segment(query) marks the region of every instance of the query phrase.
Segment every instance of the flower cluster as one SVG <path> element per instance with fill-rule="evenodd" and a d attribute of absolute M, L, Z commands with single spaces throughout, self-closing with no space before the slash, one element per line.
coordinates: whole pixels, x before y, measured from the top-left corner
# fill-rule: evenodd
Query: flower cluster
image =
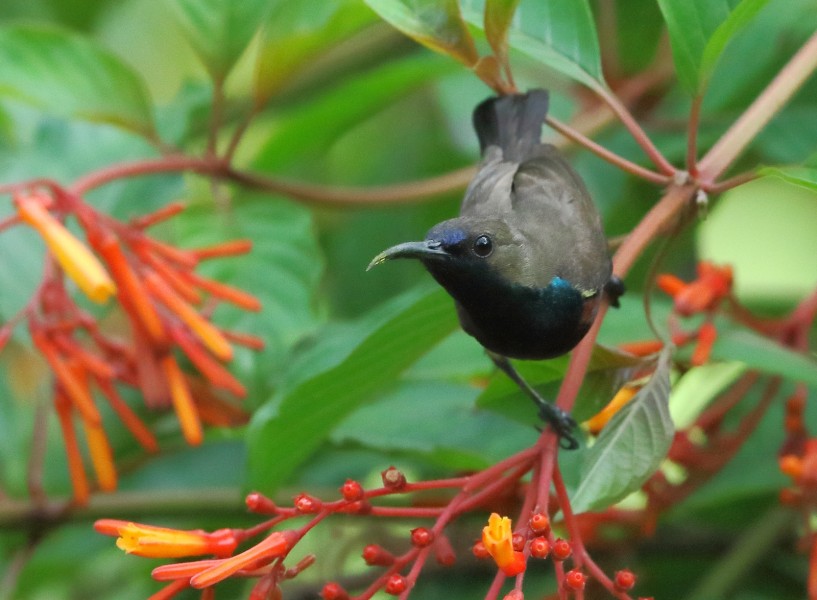
<path fill-rule="evenodd" d="M 116 489 L 117 475 L 98 400 L 101 396 L 146 451 L 155 452 L 159 446 L 152 432 L 121 395 L 122 386 L 139 389 L 148 408 L 174 408 L 185 440 L 194 446 L 203 440 L 202 418 L 227 426 L 244 417 L 238 406 L 212 392 L 215 387 L 241 399 L 246 389 L 223 365 L 232 358 L 234 342 L 260 349 L 261 339 L 221 329 L 212 323 L 209 316 L 217 301 L 227 301 L 247 310 L 260 310 L 259 301 L 245 292 L 197 274 L 194 269 L 201 260 L 245 253 L 251 249 L 250 241 L 240 240 L 195 250 L 184 250 L 152 238 L 145 229 L 184 210 L 179 202 L 125 223 L 99 212 L 65 188 L 52 184 L 19 189 L 13 196 L 17 214 L 3 223 L 4 228 L 17 223 L 28 225 L 42 238 L 48 250 L 42 282 L 29 302 L 13 319 L 0 326 L 0 350 L 18 323 L 25 321 L 35 349 L 43 356 L 54 375 L 54 403 L 65 444 L 75 501 L 81 504 L 87 502 L 91 488 L 83 462 L 75 422 L 80 421 L 99 489 L 106 491 Z M 70 295 L 66 277 L 93 303 L 114 305 L 102 321 Z M 64 225 L 69 218 L 75 219 L 88 242 L 83 241 Z M 191 364 L 201 377 L 196 377 L 184 369 L 182 359 Z M 124 315 L 127 327 L 116 326 L 117 314 Z"/>
<path fill-rule="evenodd" d="M 95 527 L 98 532 L 117 537 L 117 546 L 129 554 L 157 558 L 212 555 L 212 558 L 164 565 L 153 570 L 153 579 L 169 584 L 154 596 L 169 599 L 185 588 L 208 589 L 230 577 L 257 579 L 249 598 L 280 597 L 280 583 L 294 577 L 319 558 L 309 555 L 293 567 L 286 568 L 284 563 L 298 543 L 314 528 L 330 516 L 434 520 L 432 525 L 415 527 L 407 533 L 408 549 L 397 554 L 378 544 L 369 544 L 362 548 L 362 560 L 376 571 L 371 582 L 356 593 L 348 591 L 337 581 L 327 582 L 320 591 L 322 600 L 367 600 L 379 591 L 404 598 L 415 585 L 422 569 L 431 558 L 444 568 L 455 564 L 457 557 L 444 528 L 464 512 L 481 511 L 497 491 L 497 483 L 516 486 L 537 454 L 527 449 L 501 464 L 466 477 L 409 483 L 402 472 L 392 466 L 381 473 L 382 487 L 365 490 L 358 481 L 348 480 L 339 489 L 341 498 L 329 501 L 304 493 L 294 496 L 291 506 L 281 506 L 256 491 L 248 495 L 245 501 L 250 512 L 272 518 L 248 529 L 222 529 L 214 532 L 176 530 L 109 519 L 98 520 Z M 497 569 L 495 585 L 486 597 L 496 599 L 505 577 L 516 577 L 516 587 L 504 598 L 523 600 L 521 582 L 530 558 L 551 560 L 564 594 L 580 597 L 587 581 L 595 578 L 617 597 L 627 600 L 637 577 L 625 569 L 608 579 L 583 550 L 576 554 L 572 542 L 555 536 L 547 512 L 534 512 L 514 531 L 510 517 L 492 513 L 472 551 L 477 559 L 492 559 Z M 433 490 L 443 491 L 447 489 L 461 490 L 439 506 L 377 505 L 376 499 Z M 302 527 L 272 531 L 280 524 L 299 518 L 308 520 Z M 241 552 L 234 554 L 239 545 L 258 535 L 266 535 L 261 541 Z M 497 475 L 517 462 L 523 466 L 509 475 Z M 560 477 L 558 488 L 561 501 L 566 501 Z M 565 567 L 567 560 L 574 562 L 570 570 Z"/>

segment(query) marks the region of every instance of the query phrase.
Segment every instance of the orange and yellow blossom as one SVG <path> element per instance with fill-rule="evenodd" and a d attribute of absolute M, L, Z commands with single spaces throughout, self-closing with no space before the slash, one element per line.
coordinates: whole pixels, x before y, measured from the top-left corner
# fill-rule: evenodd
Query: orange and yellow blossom
<path fill-rule="evenodd" d="M 515 576 L 523 572 L 526 567 L 526 561 L 523 553 L 513 550 L 511 518 L 503 517 L 496 513 L 492 513 L 489 518 L 488 525 L 483 528 L 482 539 L 483 544 L 499 568 L 508 576 Z"/>
<path fill-rule="evenodd" d="M 43 195 L 34 194 L 26 196 L 18 196 L 15 200 L 21 220 L 36 230 L 43 239 L 63 270 L 78 286 L 88 298 L 97 303 L 103 303 L 116 293 L 116 286 L 96 256 L 57 219 L 45 208 L 50 198 Z"/>
<path fill-rule="evenodd" d="M 119 536 L 116 542 L 117 546 L 129 554 L 153 558 L 174 558 L 210 554 L 223 557 L 232 554 L 239 542 L 232 529 L 223 529 L 208 533 L 202 530 L 179 530 L 111 519 L 100 519 L 94 525 L 95 531 L 106 535 Z"/>

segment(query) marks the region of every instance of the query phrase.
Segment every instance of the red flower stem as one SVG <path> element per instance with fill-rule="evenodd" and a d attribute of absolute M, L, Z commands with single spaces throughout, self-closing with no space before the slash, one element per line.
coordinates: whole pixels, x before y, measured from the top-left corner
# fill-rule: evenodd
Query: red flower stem
<path fill-rule="evenodd" d="M 697 142 L 701 107 L 703 99 L 703 95 L 699 94 L 694 97 L 691 105 L 690 114 L 688 125 L 688 137 L 687 146 L 686 167 L 691 177 L 696 178 L 698 174 L 697 157 Z"/>
<path fill-rule="evenodd" d="M 491 467 L 469 477 L 469 481 L 463 486 L 463 492 L 468 492 L 494 479 L 501 473 L 519 464 L 524 463 L 538 454 L 538 446 L 533 447 L 523 450 L 497 463 Z"/>
<path fill-rule="evenodd" d="M 674 175 L 677 170 L 662 154 L 652 142 L 648 135 L 643 130 L 629 111 L 615 95 L 605 88 L 599 87 L 598 89 L 594 88 L 596 92 L 614 112 L 622 123 L 630 132 L 635 140 L 642 148 L 650 159 L 658 168 L 660 172 L 670 176 Z"/>
<path fill-rule="evenodd" d="M 672 180 L 672 176 L 656 172 L 645 168 L 613 152 L 551 116 L 547 116 L 544 121 L 560 134 L 582 146 L 602 159 L 633 175 L 658 185 L 668 185 Z"/>
<path fill-rule="evenodd" d="M 20 217 L 15 212 L 15 214 L 0 220 L 0 233 L 7 229 L 12 227 L 21 223 Z"/>
<path fill-rule="evenodd" d="M 282 515 L 278 515 L 268 520 L 246 529 L 240 530 L 236 533 L 236 537 L 241 541 L 245 540 L 268 531 L 280 523 L 289 519 L 290 517 Z"/>
<path fill-rule="evenodd" d="M 524 464 L 516 470 L 496 480 L 468 498 L 462 500 L 458 506 L 458 513 L 462 513 L 466 511 L 481 505 L 488 499 L 495 495 L 499 491 L 509 487 L 510 482 L 517 481 L 531 469 L 531 464 Z"/>
<path fill-rule="evenodd" d="M 444 508 L 408 507 L 385 507 L 375 506 L 366 511 L 366 515 L 372 515 L 380 517 L 409 518 L 433 518 L 438 517 L 444 512 Z"/>
<path fill-rule="evenodd" d="M 498 569 L 496 574 L 485 596 L 485 600 L 496 600 L 499 596 L 502 587 L 507 577 L 502 571 Z"/>

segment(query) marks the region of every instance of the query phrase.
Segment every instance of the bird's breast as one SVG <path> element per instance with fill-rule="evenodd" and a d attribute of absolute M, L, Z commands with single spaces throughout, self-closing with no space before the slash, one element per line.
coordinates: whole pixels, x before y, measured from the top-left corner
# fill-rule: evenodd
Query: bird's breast
<path fill-rule="evenodd" d="M 587 298 L 565 280 L 555 278 L 546 288 L 532 288 L 506 282 L 497 277 L 468 277 L 460 280 L 456 277 L 442 276 L 430 269 L 437 280 L 454 298 L 462 328 L 490 351 L 513 358 L 536 360 L 556 357 L 570 351 L 584 336 L 595 318 L 600 300 L 600 294 Z"/>

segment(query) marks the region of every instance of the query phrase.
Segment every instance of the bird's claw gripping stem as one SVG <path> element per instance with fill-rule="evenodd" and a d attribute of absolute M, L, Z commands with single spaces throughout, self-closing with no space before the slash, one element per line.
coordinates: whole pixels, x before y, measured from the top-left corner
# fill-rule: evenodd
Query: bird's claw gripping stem
<path fill-rule="evenodd" d="M 577 425 L 575 420 L 570 415 L 560 408 L 544 400 L 541 402 L 537 402 L 539 409 L 538 414 L 539 418 L 548 423 L 559 438 L 559 443 L 560 447 L 566 450 L 573 450 L 579 448 L 579 443 L 573 433 L 574 429 Z"/>
<path fill-rule="evenodd" d="M 516 370 L 507 357 L 488 351 L 489 356 L 495 364 L 531 398 L 537 406 L 540 419 L 548 423 L 558 436 L 560 445 L 563 449 L 572 450 L 578 448 L 579 444 L 573 432 L 576 426 L 575 420 L 565 411 L 544 399 L 533 387 L 528 384 Z"/>

